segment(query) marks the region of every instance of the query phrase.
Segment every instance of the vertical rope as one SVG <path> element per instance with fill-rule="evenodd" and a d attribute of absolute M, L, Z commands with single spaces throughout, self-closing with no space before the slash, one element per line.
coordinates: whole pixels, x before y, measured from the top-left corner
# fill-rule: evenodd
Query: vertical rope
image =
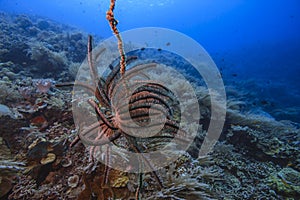
<path fill-rule="evenodd" d="M 108 21 L 112 30 L 118 41 L 118 46 L 120 57 L 121 57 L 120 62 L 120 72 L 122 76 L 124 75 L 126 68 L 126 59 L 123 44 L 121 36 L 116 26 L 117 26 L 118 22 L 114 17 L 114 13 L 113 13 L 115 6 L 115 0 L 111 0 L 109 9 L 106 14 L 106 18 Z"/>

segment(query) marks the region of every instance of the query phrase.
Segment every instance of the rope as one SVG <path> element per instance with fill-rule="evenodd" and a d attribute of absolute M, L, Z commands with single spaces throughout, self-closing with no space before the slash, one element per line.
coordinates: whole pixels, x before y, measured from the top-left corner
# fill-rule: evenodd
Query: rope
<path fill-rule="evenodd" d="M 106 14 L 106 18 L 108 21 L 112 30 L 118 41 L 118 46 L 120 57 L 121 57 L 120 62 L 120 72 L 122 76 L 124 75 L 126 68 L 126 59 L 123 44 L 121 36 L 116 26 L 117 26 L 118 22 L 114 17 L 114 13 L 113 13 L 115 6 L 115 0 L 111 0 L 109 9 Z"/>

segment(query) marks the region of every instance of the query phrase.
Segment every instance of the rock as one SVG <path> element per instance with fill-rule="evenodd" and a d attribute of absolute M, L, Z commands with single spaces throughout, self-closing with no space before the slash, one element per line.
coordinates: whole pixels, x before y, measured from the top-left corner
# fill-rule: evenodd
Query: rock
<path fill-rule="evenodd" d="M 5 116 L 11 116 L 9 117 L 14 118 L 14 116 L 12 112 L 9 107 L 5 106 L 7 105 L 0 104 L 0 117 Z"/>

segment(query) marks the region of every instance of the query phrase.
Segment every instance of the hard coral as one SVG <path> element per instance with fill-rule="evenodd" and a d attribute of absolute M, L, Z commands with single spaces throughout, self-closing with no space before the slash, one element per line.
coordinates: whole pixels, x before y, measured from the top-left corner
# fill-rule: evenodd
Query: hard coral
<path fill-rule="evenodd" d="M 65 52 L 55 52 L 51 50 L 46 46 L 42 43 L 38 42 L 35 42 L 30 44 L 30 51 L 29 49 L 28 55 L 30 55 L 31 60 L 35 61 L 35 65 L 38 66 L 38 71 L 42 73 L 47 72 L 60 71 L 68 66 L 68 60 Z"/>
<path fill-rule="evenodd" d="M 53 85 L 55 82 L 54 80 L 50 79 L 33 79 L 33 83 L 36 88 L 37 88 L 37 92 L 42 93 L 47 93 Z"/>
<path fill-rule="evenodd" d="M 289 167 L 285 168 L 284 168 L 276 174 L 276 173 L 271 175 L 268 179 L 268 185 L 270 185 L 274 190 L 280 194 L 285 196 L 292 197 L 299 196 L 300 194 L 300 172 L 297 171 Z"/>
<path fill-rule="evenodd" d="M 74 176 L 70 176 L 68 179 L 68 186 L 70 186 L 72 188 L 78 187 L 77 186 L 79 182 L 79 176 L 77 175 L 72 175 Z"/>
<path fill-rule="evenodd" d="M 12 82 L 8 81 L 0 80 L 0 103 L 4 103 L 13 102 L 19 101 L 21 97 L 20 98 L 20 94 L 16 87 Z"/>

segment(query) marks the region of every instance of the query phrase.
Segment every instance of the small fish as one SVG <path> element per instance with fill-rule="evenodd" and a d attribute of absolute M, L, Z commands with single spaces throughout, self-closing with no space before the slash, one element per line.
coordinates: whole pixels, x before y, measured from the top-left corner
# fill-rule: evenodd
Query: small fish
<path fill-rule="evenodd" d="M 288 162 L 287 167 L 289 167 L 293 166 L 293 163 L 289 163 Z"/>

